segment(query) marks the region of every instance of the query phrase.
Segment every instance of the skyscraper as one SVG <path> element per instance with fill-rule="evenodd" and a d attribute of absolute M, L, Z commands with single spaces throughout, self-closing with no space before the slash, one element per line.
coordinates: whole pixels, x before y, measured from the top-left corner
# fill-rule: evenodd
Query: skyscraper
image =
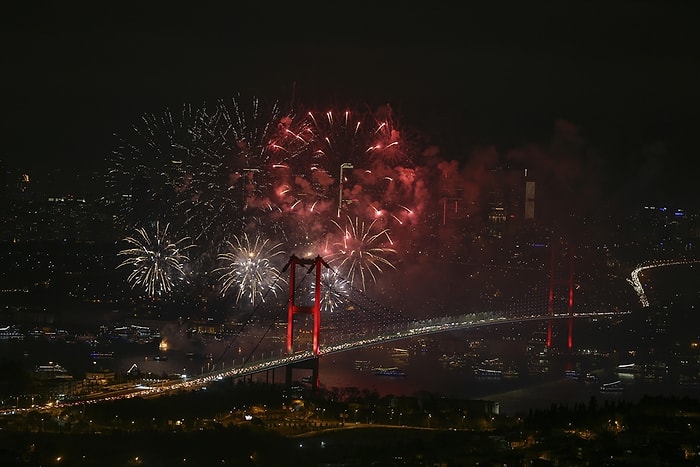
<path fill-rule="evenodd" d="M 534 220 L 535 216 L 535 182 L 527 179 L 527 169 L 526 171 L 525 196 L 525 214 L 524 212 L 525 219 Z"/>

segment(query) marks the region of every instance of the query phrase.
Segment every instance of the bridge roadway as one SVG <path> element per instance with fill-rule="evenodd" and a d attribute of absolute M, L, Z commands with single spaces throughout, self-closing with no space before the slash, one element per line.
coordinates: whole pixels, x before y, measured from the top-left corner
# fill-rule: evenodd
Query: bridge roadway
<path fill-rule="evenodd" d="M 110 387 L 102 392 L 95 393 L 76 399 L 33 408 L 42 409 L 72 406 L 133 397 L 150 398 L 178 391 L 198 390 L 214 381 L 227 378 L 247 376 L 315 358 L 311 350 L 297 352 L 283 356 L 257 360 L 252 359 L 244 365 L 212 371 L 198 376 L 185 377 L 175 380 L 156 380 Z M 499 317 L 490 312 L 438 318 L 414 322 L 400 330 L 394 330 L 389 334 L 376 336 L 326 346 L 319 349 L 319 356 L 327 355 L 388 342 L 443 332 L 504 324 L 575 318 L 592 318 L 620 316 L 631 312 L 594 312 L 567 314 L 543 315 L 534 315 L 518 317 Z"/>

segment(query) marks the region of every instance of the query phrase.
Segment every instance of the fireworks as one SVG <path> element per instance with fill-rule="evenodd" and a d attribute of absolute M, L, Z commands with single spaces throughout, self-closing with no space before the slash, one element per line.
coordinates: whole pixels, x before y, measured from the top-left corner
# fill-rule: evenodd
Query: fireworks
<path fill-rule="evenodd" d="M 375 112 L 363 112 L 359 113 L 348 111 L 341 113 L 333 111 L 327 111 L 322 117 L 310 112 L 308 116 L 312 123 L 314 133 L 313 154 L 316 162 L 335 171 L 342 163 L 351 163 L 358 167 L 369 168 L 383 165 L 392 168 L 398 166 L 413 167 L 414 165 L 401 138 L 401 133 L 394 125 L 391 106 L 387 104 L 379 107 Z"/>
<path fill-rule="evenodd" d="M 122 250 L 117 255 L 129 257 L 116 267 L 131 266 L 134 268 L 127 279 L 133 289 L 138 286 L 143 288 L 149 297 L 165 295 L 170 294 L 177 283 L 185 281 L 186 277 L 184 265 L 189 259 L 185 251 L 194 246 L 190 244 L 183 246 L 190 238 L 185 237 L 173 242 L 168 237 L 169 223 L 161 231 L 160 223 L 156 221 L 156 232 L 152 238 L 143 227 L 136 229 L 138 236 L 127 237 L 123 240 L 133 246 Z"/>
<path fill-rule="evenodd" d="M 399 227 L 413 223 L 416 216 L 406 216 L 407 209 L 414 213 L 416 208 L 408 209 L 407 206 L 415 206 L 421 189 L 414 165 L 409 154 L 413 149 L 394 125 L 391 108 L 388 104 L 380 107 L 375 111 L 358 113 L 347 111 L 343 113 L 329 111 L 322 115 L 309 114 L 314 134 L 314 138 L 310 144 L 318 165 L 337 178 L 337 183 L 317 197 L 336 200 L 335 218 L 345 214 L 366 219 L 377 219 L 383 227 L 393 226 Z"/>
<path fill-rule="evenodd" d="M 119 147 L 113 152 L 113 165 L 109 170 L 107 181 L 117 198 L 118 218 L 125 227 L 136 224 L 143 218 L 172 214 L 178 195 L 188 183 L 189 177 L 186 168 L 197 154 L 205 151 L 214 143 L 214 139 L 207 134 L 205 109 L 185 105 L 180 111 L 174 113 L 167 109 L 161 114 L 145 114 L 138 123 L 133 126 L 129 138 L 120 139 Z"/>
<path fill-rule="evenodd" d="M 349 285 L 348 281 L 343 278 L 336 272 L 330 269 L 324 269 L 321 275 L 321 297 L 320 299 L 321 313 L 332 312 L 338 309 L 346 299 L 348 294 Z M 313 281 L 310 292 L 312 299 L 315 298 L 315 283 Z"/>
<path fill-rule="evenodd" d="M 119 199 L 128 199 L 122 214 L 126 225 L 134 220 L 154 215 L 169 215 L 178 220 L 194 239 L 209 239 L 213 248 L 231 232 L 239 232 L 245 227 L 247 220 L 274 210 L 279 202 L 274 195 L 272 167 L 281 161 L 293 159 L 308 144 L 302 135 L 294 132 L 294 118 L 290 115 L 282 115 L 277 104 L 262 105 L 259 99 L 253 99 L 249 107 L 244 108 L 238 100 L 227 101 L 221 100 L 211 107 L 186 105 L 180 112 L 174 114 L 167 109 L 162 115 L 145 115 L 133 129 L 132 134 L 122 140 L 114 155 L 114 165 L 110 170 L 108 178 Z"/>
<path fill-rule="evenodd" d="M 252 243 L 247 234 L 243 234 L 241 238 L 235 237 L 234 242 L 227 242 L 230 251 L 218 255 L 218 259 L 226 264 L 213 272 L 222 272 L 220 279 L 222 296 L 227 295 L 232 290 L 236 289 L 236 302 L 238 303 L 242 297 L 246 297 L 253 306 L 258 300 L 263 302 L 268 292 L 272 292 L 275 296 L 286 282 L 280 275 L 280 271 L 273 263 L 274 258 L 285 253 L 280 248 L 281 244 L 270 244 L 269 240 L 257 236 Z"/>
<path fill-rule="evenodd" d="M 371 278 L 375 283 L 377 279 L 376 274 L 383 272 L 382 266 L 395 267 L 386 256 L 398 253 L 394 249 L 383 245 L 382 241 L 392 244 L 388 229 L 378 230 L 374 228 L 377 220 L 373 220 L 369 223 L 348 217 L 345 227 L 341 227 L 337 222 L 332 221 L 342 233 L 342 240 L 336 243 L 337 250 L 326 257 L 330 264 L 337 264 L 337 269 L 343 271 L 351 286 L 359 281 L 364 289 L 366 289 L 366 279 Z"/>
<path fill-rule="evenodd" d="M 179 111 L 145 115 L 119 143 L 108 178 L 115 196 L 114 206 L 122 206 L 117 215 L 127 232 L 146 218 L 158 217 L 196 241 L 200 253 L 197 258 L 197 270 L 225 272 L 220 280 L 223 296 L 236 289 L 237 301 L 245 297 L 253 303 L 259 301 L 278 277 L 269 260 L 277 254 L 269 244 L 259 238 L 250 241 L 242 232 L 259 232 L 263 237 L 280 239 L 282 243 L 273 247 L 288 250 L 310 249 L 335 235 L 329 233 L 339 227 L 344 239 L 336 244 L 344 251 L 333 255 L 353 279 L 364 287 L 367 279 L 375 280 L 384 266 L 393 266 L 386 257 L 396 251 L 379 244 L 385 240 L 389 243 L 388 228 L 406 245 L 405 237 L 414 235 L 422 207 L 415 198 L 423 196 L 424 190 L 410 157 L 405 135 L 396 128 L 390 105 L 381 106 L 374 112 L 347 112 L 329 111 L 324 114 L 283 112 L 275 101 L 265 102 L 257 98 L 242 100 L 238 97 L 234 99 L 216 101 L 211 105 L 184 105 Z M 345 230 L 335 222 L 341 215 L 355 218 Z M 221 255 L 225 244 L 232 252 Z M 254 261 L 247 256 L 251 253 L 260 257 Z M 217 261 L 229 262 L 223 268 Z M 367 232 L 376 228 L 380 234 Z"/>

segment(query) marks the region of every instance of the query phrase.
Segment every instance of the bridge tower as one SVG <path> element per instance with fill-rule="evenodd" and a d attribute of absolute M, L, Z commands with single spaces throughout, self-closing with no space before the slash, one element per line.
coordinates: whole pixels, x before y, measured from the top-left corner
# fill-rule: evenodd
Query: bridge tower
<path fill-rule="evenodd" d="M 312 350 L 316 358 L 309 362 L 302 362 L 286 366 L 286 380 L 287 386 L 291 385 L 293 368 L 303 368 L 312 370 L 312 385 L 313 393 L 316 394 L 319 385 L 318 374 L 318 365 L 320 321 L 321 279 L 321 266 L 329 267 L 327 263 L 319 256 L 313 259 L 307 258 L 299 258 L 292 254 L 282 273 L 289 269 L 290 275 L 289 286 L 287 337 L 287 353 L 293 353 L 294 318 L 295 314 L 311 314 L 313 321 Z M 314 295 L 314 300 L 311 306 L 296 305 L 296 266 L 308 266 L 307 275 L 315 270 Z"/>
<path fill-rule="evenodd" d="M 551 260 L 549 282 L 548 307 L 548 314 L 553 316 L 554 312 L 555 290 L 563 286 L 568 286 L 568 292 L 567 303 L 569 316 L 568 325 L 568 329 L 567 346 L 569 350 L 573 348 L 573 315 L 574 293 L 574 246 L 568 245 L 568 251 L 563 253 L 568 255 L 569 266 L 567 275 L 562 275 L 560 262 L 565 257 L 562 252 L 563 248 L 562 242 L 557 244 L 553 242 L 550 247 L 551 251 Z M 552 344 L 552 320 L 549 320 L 547 326 L 547 348 L 551 348 Z"/>

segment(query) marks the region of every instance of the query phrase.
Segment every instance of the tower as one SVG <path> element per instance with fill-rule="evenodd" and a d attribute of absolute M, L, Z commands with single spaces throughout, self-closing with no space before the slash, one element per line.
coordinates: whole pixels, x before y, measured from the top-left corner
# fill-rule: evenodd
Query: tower
<path fill-rule="evenodd" d="M 527 179 L 527 168 L 525 174 L 526 179 L 525 184 L 525 207 L 524 218 L 527 220 L 533 220 L 535 216 L 535 182 Z"/>
<path fill-rule="evenodd" d="M 551 253 L 551 260 L 549 282 L 548 305 L 548 315 L 552 316 L 554 314 L 555 296 L 555 291 L 561 290 L 562 285 L 568 288 L 567 308 L 569 316 L 568 323 L 567 349 L 573 349 L 573 314 L 574 292 L 574 247 L 569 245 L 568 250 L 564 250 L 562 241 L 558 242 L 554 242 L 550 245 Z M 549 320 L 547 326 L 547 348 L 551 348 L 552 344 L 552 320 Z M 566 268 L 568 260 L 568 268 Z"/>
<path fill-rule="evenodd" d="M 315 396 L 319 386 L 318 373 L 319 340 L 320 324 L 321 271 L 321 266 L 329 267 L 327 263 L 319 256 L 313 259 L 303 259 L 292 255 L 289 261 L 282 271 L 285 272 L 288 268 L 290 272 L 289 285 L 288 315 L 287 332 L 287 352 L 291 354 L 293 350 L 294 320 L 294 316 L 299 313 L 306 314 L 311 314 L 313 319 L 313 333 L 312 348 L 313 354 L 317 357 L 309 362 L 301 362 L 297 364 L 287 366 L 286 371 L 286 385 L 291 387 L 292 373 L 293 368 L 303 368 L 312 370 L 312 390 Z M 315 270 L 315 278 L 314 301 L 311 306 L 301 306 L 296 304 L 296 267 L 299 266 L 309 266 L 307 273 L 308 274 Z"/>

